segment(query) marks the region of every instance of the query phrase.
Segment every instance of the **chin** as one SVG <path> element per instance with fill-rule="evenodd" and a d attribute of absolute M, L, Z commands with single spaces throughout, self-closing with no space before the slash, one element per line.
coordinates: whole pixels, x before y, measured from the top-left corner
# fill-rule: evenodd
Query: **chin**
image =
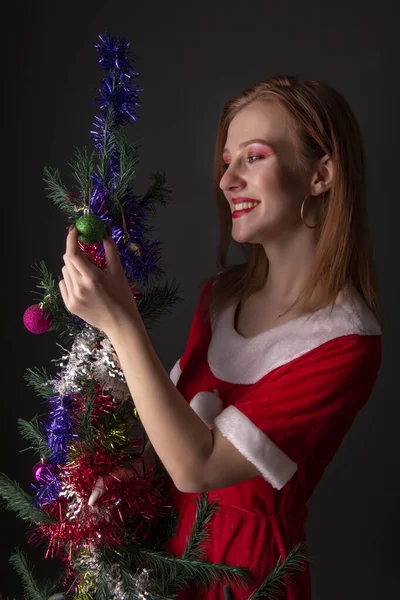
<path fill-rule="evenodd" d="M 245 233 L 243 236 L 232 235 L 232 239 L 238 243 L 259 243 L 250 236 L 248 234 L 246 237 Z"/>

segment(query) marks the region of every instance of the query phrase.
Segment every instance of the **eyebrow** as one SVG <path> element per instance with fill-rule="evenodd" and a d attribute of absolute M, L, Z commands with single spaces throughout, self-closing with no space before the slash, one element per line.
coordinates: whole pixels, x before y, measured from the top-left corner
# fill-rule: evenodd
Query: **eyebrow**
<path fill-rule="evenodd" d="M 274 146 L 273 146 L 265 140 L 257 138 L 258 139 L 253 139 L 239 144 L 239 148 L 241 149 L 253 143 L 260 143 L 264 145 L 269 146 L 274 149 Z M 229 152 L 228 148 L 225 147 L 223 150 L 223 153 L 228 152 Z"/>

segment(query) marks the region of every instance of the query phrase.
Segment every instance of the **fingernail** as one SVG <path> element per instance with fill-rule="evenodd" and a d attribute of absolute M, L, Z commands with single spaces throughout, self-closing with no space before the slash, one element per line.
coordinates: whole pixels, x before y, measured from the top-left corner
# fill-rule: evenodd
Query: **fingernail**
<path fill-rule="evenodd" d="M 88 501 L 88 505 L 91 507 L 94 505 L 100 495 L 101 495 L 99 490 L 95 489 L 91 494 L 91 495 Z"/>
<path fill-rule="evenodd" d="M 71 232 L 75 227 L 74 223 L 73 225 L 72 223 L 69 227 L 68 231 Z"/>

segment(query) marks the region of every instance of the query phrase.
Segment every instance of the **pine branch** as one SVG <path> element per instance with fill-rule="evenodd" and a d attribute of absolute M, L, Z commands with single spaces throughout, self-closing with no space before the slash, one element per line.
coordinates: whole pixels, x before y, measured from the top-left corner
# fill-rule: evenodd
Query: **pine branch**
<path fill-rule="evenodd" d="M 48 196 L 52 201 L 65 215 L 69 217 L 71 221 L 76 221 L 76 205 L 73 201 L 71 196 L 61 181 L 60 175 L 58 169 L 53 169 L 49 167 L 44 167 L 43 172 L 43 178 L 46 185 L 45 189 L 48 193 Z"/>
<path fill-rule="evenodd" d="M 200 560 L 204 554 L 205 550 L 200 548 L 201 545 L 210 538 L 209 534 L 207 533 L 206 528 L 211 518 L 218 509 L 217 500 L 209 505 L 207 493 L 202 493 L 202 499 L 196 499 L 197 508 L 195 522 L 192 528 L 182 559 L 193 559 Z"/>
<path fill-rule="evenodd" d="M 21 488 L 17 482 L 11 480 L 4 474 L 0 474 L 0 497 L 3 497 L 5 508 L 15 512 L 24 520 L 32 524 L 37 524 L 43 522 L 55 522 L 55 520 L 49 515 L 41 511 L 34 506 L 32 498 L 25 492 Z"/>
<path fill-rule="evenodd" d="M 29 449 L 31 449 L 41 457 L 50 458 L 52 454 L 45 438 L 45 436 L 40 427 L 37 416 L 35 416 L 30 422 L 20 418 L 18 419 L 19 431 L 20 435 L 26 440 L 32 444 Z"/>
<path fill-rule="evenodd" d="M 154 570 L 154 577 L 161 587 L 164 595 L 169 596 L 178 592 L 179 587 L 187 587 L 192 581 L 198 586 L 205 586 L 208 590 L 215 581 L 235 585 L 243 585 L 249 581 L 249 573 L 246 568 L 238 566 L 231 566 L 220 563 L 211 563 L 201 560 L 179 558 L 164 552 L 151 552 L 145 549 L 141 549 L 138 551 L 146 560 L 146 568 Z"/>
<path fill-rule="evenodd" d="M 33 268 L 37 274 L 32 277 L 40 282 L 35 285 L 39 292 L 33 291 L 34 295 L 39 296 L 39 300 L 43 302 L 46 308 L 50 313 L 53 319 L 52 331 L 56 332 L 64 343 L 68 341 L 73 336 L 77 335 L 82 329 L 72 314 L 66 308 L 59 289 L 54 280 L 44 261 L 42 261 L 38 264 L 33 265 Z"/>
<path fill-rule="evenodd" d="M 46 306 L 52 307 L 54 303 L 58 300 L 55 296 L 57 291 L 54 280 L 44 261 L 39 262 L 41 263 L 32 266 L 32 267 L 38 275 L 31 276 L 40 282 L 35 286 L 40 292 L 33 291 L 32 293 L 42 299 L 46 298 Z"/>
<path fill-rule="evenodd" d="M 136 174 L 136 167 L 139 162 L 139 145 L 134 146 L 129 143 L 126 133 L 121 129 L 115 131 L 114 136 L 116 146 L 119 156 L 119 172 L 118 181 L 113 192 L 110 196 L 111 205 L 115 202 L 116 206 L 112 210 L 116 213 L 120 212 L 130 199 L 128 195 L 135 182 Z"/>
<path fill-rule="evenodd" d="M 178 303 L 183 301 L 183 298 L 177 295 L 179 289 L 178 285 L 174 283 L 169 287 L 168 281 L 164 286 L 158 285 L 153 286 L 143 294 L 141 299 L 137 301 L 138 305 L 138 309 L 145 325 L 147 321 L 153 322 L 157 322 Z"/>
<path fill-rule="evenodd" d="M 173 185 L 168 187 L 165 186 L 166 177 L 164 172 L 161 169 L 161 173 L 152 173 L 149 178 L 151 182 L 146 193 L 141 200 L 141 206 L 150 212 L 153 217 L 155 217 L 157 208 L 156 209 L 155 203 L 161 204 L 164 208 L 169 200 L 169 196 L 172 192 Z"/>
<path fill-rule="evenodd" d="M 34 367 L 34 369 L 28 368 L 24 375 L 24 379 L 28 387 L 32 387 L 37 395 L 46 399 L 48 399 L 54 395 L 54 390 L 52 385 L 50 376 L 47 373 L 45 368 Z"/>
<path fill-rule="evenodd" d="M 94 397 L 95 386 L 95 382 L 96 381 L 92 380 L 87 383 L 87 388 L 85 385 L 86 401 L 85 410 L 84 410 L 80 424 L 80 429 L 79 438 L 85 440 L 93 450 L 94 448 L 95 430 L 93 421 L 92 416 Z"/>
<path fill-rule="evenodd" d="M 248 600 L 275 600 L 276 597 L 284 594 L 284 590 L 285 586 L 288 581 L 292 582 L 292 573 L 299 571 L 304 571 L 306 568 L 304 563 L 310 560 L 307 554 L 302 550 L 306 548 L 304 541 L 293 546 L 286 559 L 282 564 L 280 557 L 275 567 L 271 573 L 266 578 L 258 589 L 249 596 Z"/>
<path fill-rule="evenodd" d="M 105 189 L 109 189 L 110 163 L 111 157 L 115 149 L 117 144 L 115 136 L 115 132 L 116 130 L 114 121 L 115 119 L 115 114 L 112 106 L 110 105 L 106 114 L 103 126 L 104 131 L 103 142 L 103 146 L 99 153 L 99 163 L 97 169 L 99 175 L 102 180 Z M 96 120 L 100 120 L 97 116 Z"/>
<path fill-rule="evenodd" d="M 48 594 L 50 590 L 44 589 L 35 581 L 33 568 L 30 564 L 26 555 L 18 549 L 11 555 L 9 561 L 21 578 L 24 589 L 24 596 L 25 600 L 48 600 Z"/>
<path fill-rule="evenodd" d="M 82 150 L 75 147 L 75 160 L 73 163 L 69 163 L 73 171 L 73 175 L 77 184 L 82 199 L 85 204 L 88 204 L 93 184 L 92 183 L 92 177 L 94 165 L 94 158 L 95 154 L 93 151 L 89 156 L 86 147 Z"/>

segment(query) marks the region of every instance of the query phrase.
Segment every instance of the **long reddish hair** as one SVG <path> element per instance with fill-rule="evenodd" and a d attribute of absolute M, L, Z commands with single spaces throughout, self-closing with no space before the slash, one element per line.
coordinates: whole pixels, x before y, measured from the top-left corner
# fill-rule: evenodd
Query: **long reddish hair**
<path fill-rule="evenodd" d="M 274 76 L 254 85 L 226 103 L 219 120 L 213 162 L 213 178 L 219 222 L 219 241 L 217 255 L 217 272 L 215 282 L 206 296 L 204 305 L 208 317 L 210 308 L 217 313 L 229 304 L 241 300 L 264 287 L 268 274 L 268 259 L 262 245 L 254 243 L 239 244 L 231 238 L 232 220 L 230 208 L 219 185 L 223 174 L 222 157 L 230 122 L 240 110 L 255 101 L 274 102 L 287 111 L 292 118 L 299 153 L 297 158 L 298 168 L 306 173 L 314 163 L 326 154 L 332 158 L 335 167 L 333 183 L 330 189 L 319 197 L 318 225 L 316 229 L 317 242 L 314 263 L 308 280 L 296 301 L 305 306 L 317 285 L 321 287 L 324 305 L 334 305 L 338 292 L 349 282 L 356 288 L 383 327 L 383 313 L 378 291 L 377 276 L 368 224 L 367 189 L 365 155 L 362 136 L 359 125 L 351 108 L 343 96 L 327 84 L 317 81 L 305 80 L 292 76 Z M 227 259 L 230 241 L 239 246 L 245 257 L 245 262 L 228 266 Z"/>

